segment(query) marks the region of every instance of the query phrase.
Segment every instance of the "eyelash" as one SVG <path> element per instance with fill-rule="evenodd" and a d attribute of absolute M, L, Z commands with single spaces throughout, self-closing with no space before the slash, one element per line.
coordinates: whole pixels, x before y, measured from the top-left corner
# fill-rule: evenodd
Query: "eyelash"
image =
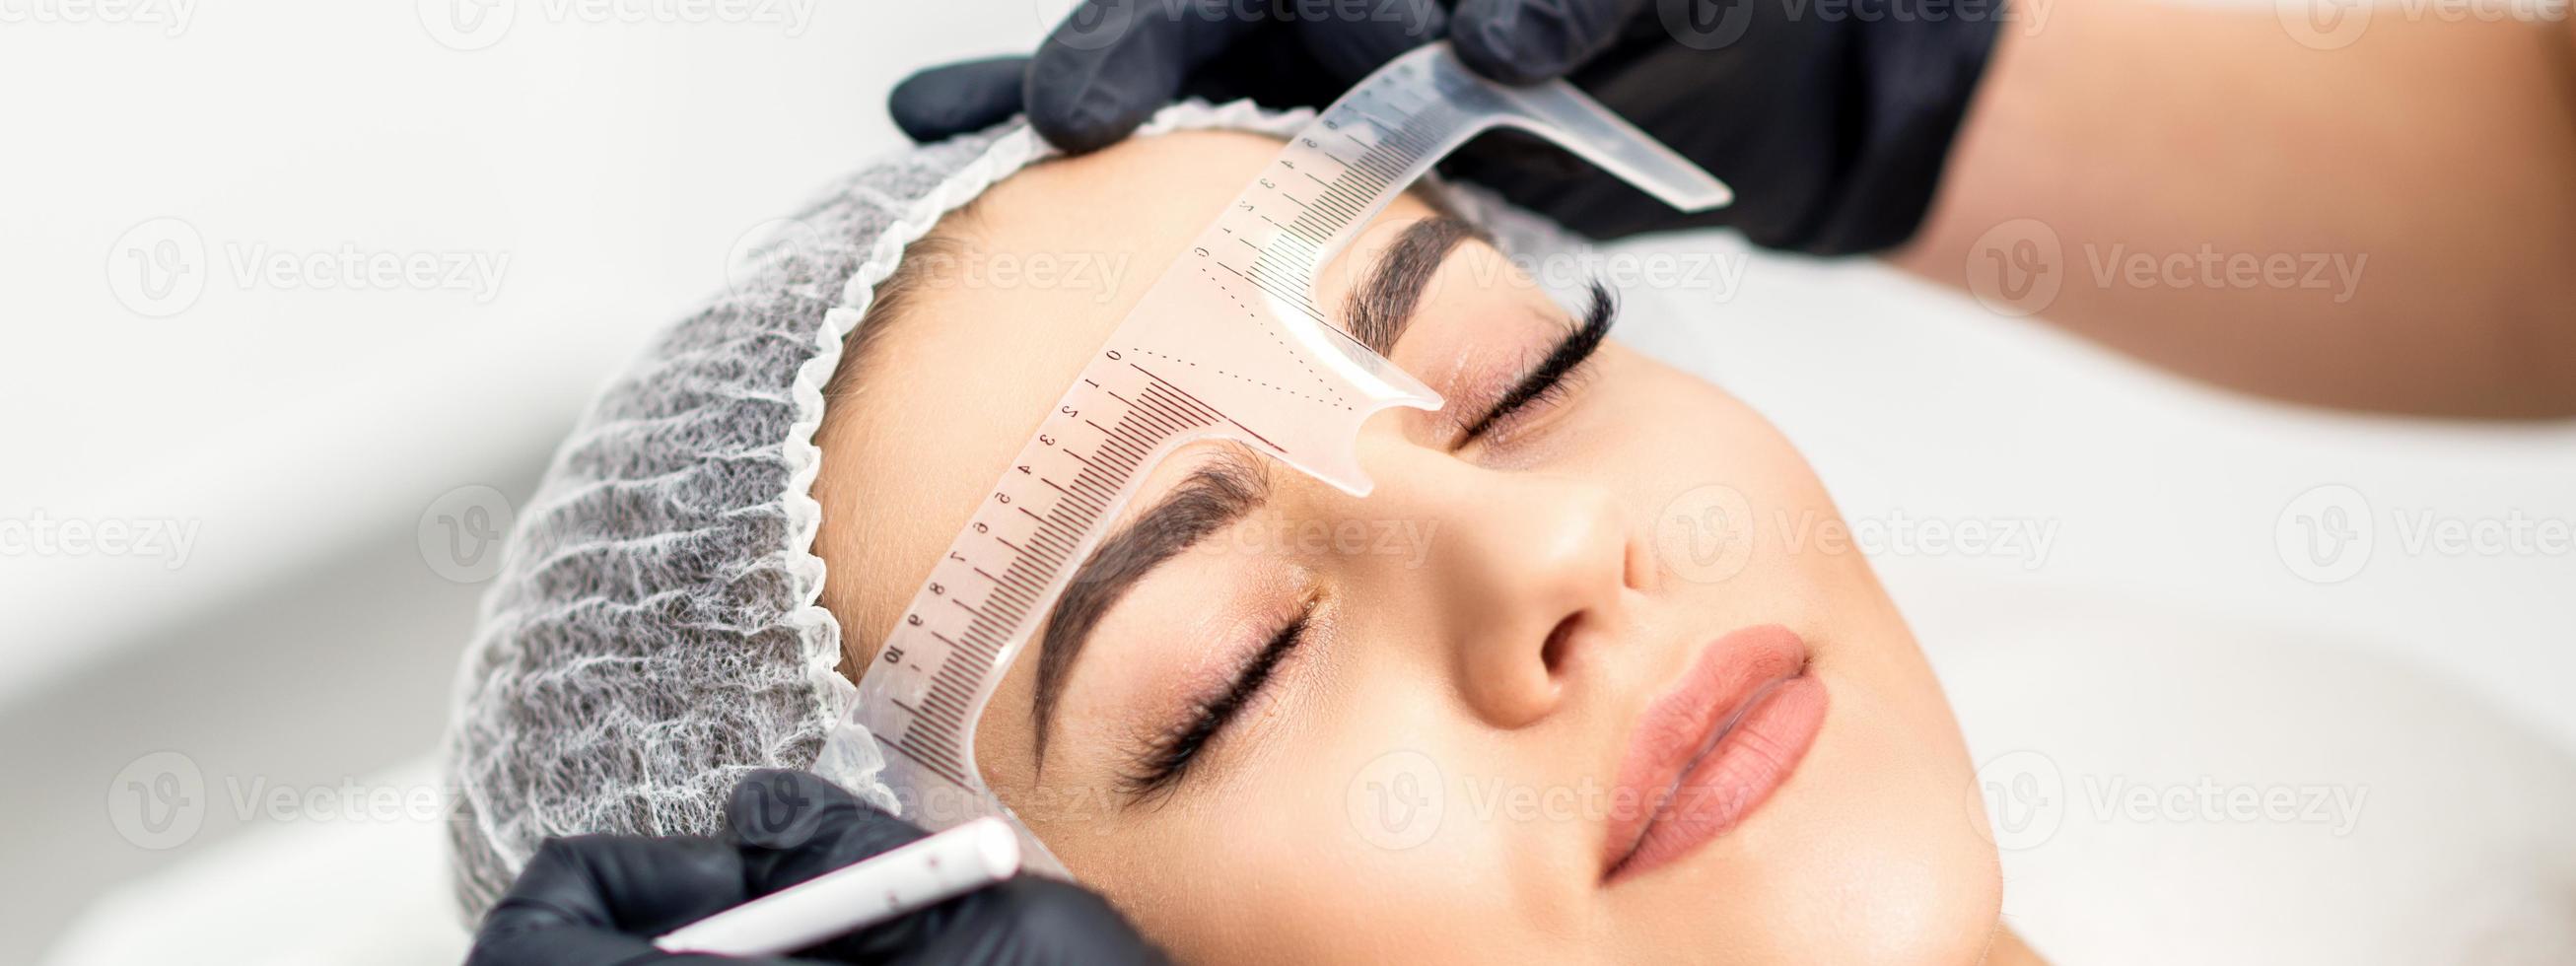
<path fill-rule="evenodd" d="M 1582 322 L 1558 343 L 1536 367 L 1484 416 L 1465 430 L 1459 441 L 1462 446 L 1499 429 L 1507 429 L 1514 423 L 1512 417 L 1541 409 L 1563 399 L 1590 371 L 1590 363 L 1617 318 L 1616 300 L 1607 287 L 1596 281 L 1590 286 L 1590 299 Z"/>
<path fill-rule="evenodd" d="M 1151 739 L 1146 752 L 1138 757 L 1138 769 L 1121 778 L 1121 790 L 1140 801 L 1169 792 L 1186 774 L 1202 748 L 1216 737 L 1248 703 L 1259 697 L 1281 663 L 1304 642 L 1314 614 L 1312 603 L 1272 634 L 1268 642 L 1223 694 L 1212 700 L 1201 699 L 1182 719 L 1189 724 Z"/>
<path fill-rule="evenodd" d="M 1120 778 L 1121 791 L 1137 801 L 1146 801 L 1169 793 L 1186 776 L 1201 750 L 1224 730 L 1247 704 L 1260 696 L 1280 664 L 1303 644 L 1315 612 L 1311 604 L 1272 634 L 1269 641 L 1220 697 L 1199 700 L 1182 718 L 1187 724 L 1148 739 L 1145 751 L 1135 757 L 1136 768 Z M 1616 319 L 1616 300 L 1604 284 L 1594 282 L 1583 321 L 1561 341 L 1502 400 L 1461 436 L 1462 445 L 1497 429 L 1509 429 L 1515 415 L 1535 411 L 1558 402 L 1590 371 L 1589 365 Z"/>

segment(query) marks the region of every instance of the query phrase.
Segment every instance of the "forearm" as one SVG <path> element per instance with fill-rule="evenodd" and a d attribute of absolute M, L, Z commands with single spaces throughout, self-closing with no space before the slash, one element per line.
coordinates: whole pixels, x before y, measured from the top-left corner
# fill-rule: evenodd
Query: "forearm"
<path fill-rule="evenodd" d="M 2355 43 L 2327 51 L 2300 45 L 2273 14 L 2166 5 L 2137 0 L 2032 0 L 2007 24 L 1923 231 L 1892 259 L 1910 271 L 1959 287 L 1983 287 L 1989 300 L 2190 376 L 2257 394 L 2321 405 L 2444 415 L 2529 417 L 2576 414 L 2576 34 L 2567 23 L 2449 22 L 2381 7 Z M 2056 273 L 2056 293 L 2028 278 L 1997 278 L 2033 268 Z"/>

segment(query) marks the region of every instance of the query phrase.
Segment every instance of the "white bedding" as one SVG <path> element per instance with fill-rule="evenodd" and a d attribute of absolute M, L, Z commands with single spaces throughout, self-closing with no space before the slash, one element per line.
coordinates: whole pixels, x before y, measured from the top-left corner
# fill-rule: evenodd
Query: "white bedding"
<path fill-rule="evenodd" d="M 2576 963 L 2576 764 L 2559 748 L 2437 674 L 2338 641 L 2155 608 L 2134 600 L 2006 595 L 1960 587 L 1914 610 L 1967 735 L 2006 875 L 2006 918 L 2042 954 L 2066 963 Z"/>

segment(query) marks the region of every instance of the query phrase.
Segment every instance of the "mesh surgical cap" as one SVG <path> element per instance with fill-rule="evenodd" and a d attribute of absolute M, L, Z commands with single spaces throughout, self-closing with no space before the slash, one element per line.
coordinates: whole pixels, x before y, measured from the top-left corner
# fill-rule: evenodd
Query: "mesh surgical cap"
<path fill-rule="evenodd" d="M 708 834 L 719 826 L 726 795 L 747 770 L 806 768 L 894 811 L 874 741 L 835 740 L 836 760 L 818 759 L 856 701 L 857 688 L 840 674 L 841 627 L 820 604 L 825 563 L 811 552 L 822 509 L 809 493 L 823 456 L 813 441 L 844 342 L 909 244 L 1002 178 L 1055 152 L 1018 120 L 985 131 L 894 153 L 842 178 L 736 269 L 729 290 L 669 328 L 593 401 L 520 514 L 460 671 L 446 753 L 456 805 L 450 826 L 458 893 L 467 916 L 480 918 L 546 836 L 588 833 Z M 1552 225 L 1473 190 L 1437 188 L 1440 200 L 1516 255 L 1572 251 L 1575 243 Z M 1217 108 L 1194 102 L 1166 108 L 1143 131 L 1225 128 L 1288 136 L 1313 114 L 1271 112 L 1240 102 Z"/>

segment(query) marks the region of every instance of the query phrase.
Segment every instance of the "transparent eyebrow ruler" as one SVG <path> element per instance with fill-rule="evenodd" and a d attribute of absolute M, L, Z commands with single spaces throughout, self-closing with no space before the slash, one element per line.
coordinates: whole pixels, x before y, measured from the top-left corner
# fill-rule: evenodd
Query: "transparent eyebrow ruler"
<path fill-rule="evenodd" d="M 1193 442 L 1231 439 L 1359 497 L 1373 486 L 1356 458 L 1356 434 L 1370 415 L 1393 406 L 1439 409 L 1438 394 L 1337 328 L 1313 300 L 1314 274 L 1382 209 L 1441 158 L 1481 131 L 1509 126 L 1542 136 L 1681 211 L 1699 211 L 1728 203 L 1727 186 L 1562 81 L 1514 89 L 1474 76 L 1443 42 L 1416 49 L 1370 75 L 1319 114 L 1196 236 L 1095 354 L 946 550 L 861 678 L 850 722 L 866 729 L 837 728 L 830 742 L 874 740 L 881 746 L 885 780 L 904 802 L 904 818 L 935 832 L 987 815 L 1008 819 L 1022 838 L 1026 868 L 1066 878 L 1058 861 L 994 795 L 977 769 L 974 751 L 978 717 L 1083 560 L 1104 537 L 1148 471 L 1164 457 Z"/>

